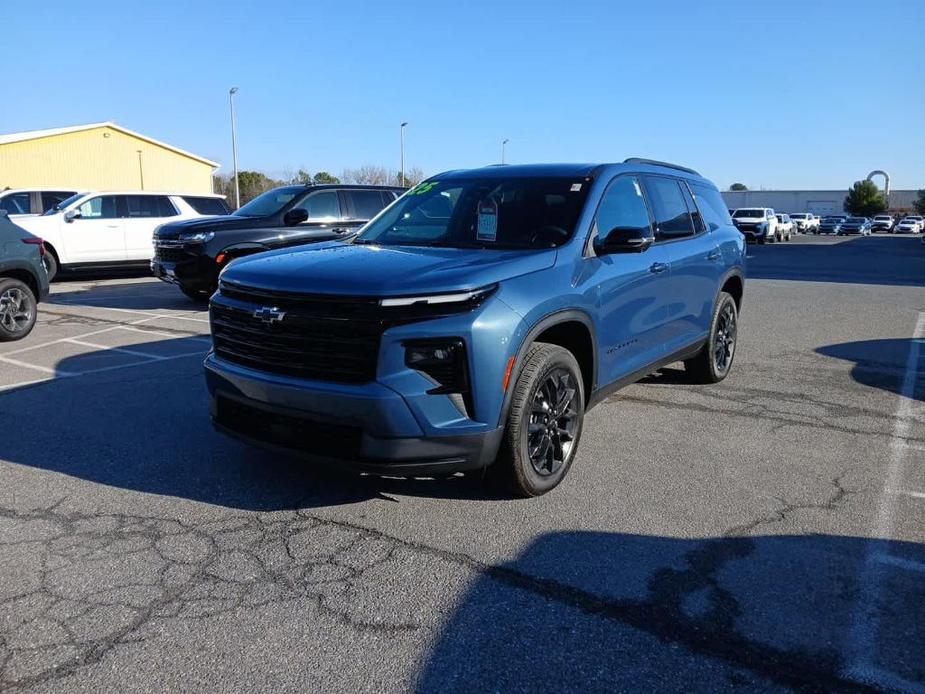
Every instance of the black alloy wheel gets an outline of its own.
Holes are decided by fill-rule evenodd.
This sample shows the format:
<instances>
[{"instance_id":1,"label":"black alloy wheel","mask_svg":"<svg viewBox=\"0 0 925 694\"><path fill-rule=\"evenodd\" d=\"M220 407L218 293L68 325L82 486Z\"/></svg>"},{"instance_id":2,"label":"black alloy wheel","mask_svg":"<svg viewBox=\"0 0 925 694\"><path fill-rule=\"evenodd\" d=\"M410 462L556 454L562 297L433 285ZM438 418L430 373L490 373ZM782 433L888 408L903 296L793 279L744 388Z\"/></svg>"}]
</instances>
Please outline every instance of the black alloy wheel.
<instances>
[{"instance_id":1,"label":"black alloy wheel","mask_svg":"<svg viewBox=\"0 0 925 694\"><path fill-rule=\"evenodd\" d=\"M545 380L535 394L533 399L527 431L527 443L529 460L534 470L541 476L549 476L558 473L570 456L578 423L578 411L576 404L578 389L571 376L565 369L557 368L547 374Z\"/></svg>"}]
</instances>

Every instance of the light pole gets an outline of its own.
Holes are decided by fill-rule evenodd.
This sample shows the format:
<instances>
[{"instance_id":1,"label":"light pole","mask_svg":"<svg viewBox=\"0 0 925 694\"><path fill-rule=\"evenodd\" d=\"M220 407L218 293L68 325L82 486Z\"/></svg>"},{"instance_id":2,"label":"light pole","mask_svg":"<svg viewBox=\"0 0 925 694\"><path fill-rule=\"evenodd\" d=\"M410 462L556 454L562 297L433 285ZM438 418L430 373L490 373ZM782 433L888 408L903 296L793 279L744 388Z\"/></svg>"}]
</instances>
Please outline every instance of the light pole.
<instances>
[{"instance_id":1,"label":"light pole","mask_svg":"<svg viewBox=\"0 0 925 694\"><path fill-rule=\"evenodd\" d=\"M144 190L144 180L143 169L142 154L142 150L138 149L140 150L136 150L138 156L138 160L140 181L140 190Z\"/></svg>"},{"instance_id":2,"label":"light pole","mask_svg":"<svg viewBox=\"0 0 925 694\"><path fill-rule=\"evenodd\" d=\"M502 141L501 152L501 163L503 166L506 162L505 158L506 150L506 145L509 141L509 139L505 139Z\"/></svg>"},{"instance_id":3,"label":"light pole","mask_svg":"<svg viewBox=\"0 0 925 694\"><path fill-rule=\"evenodd\" d=\"M235 205L236 209L240 207L240 197L238 175L238 169L236 143L236 132L234 96L238 91L238 87L232 87L229 92L231 119L231 131L232 139L233 161L235 196Z\"/></svg>"},{"instance_id":4,"label":"light pole","mask_svg":"<svg viewBox=\"0 0 925 694\"><path fill-rule=\"evenodd\" d=\"M403 121L400 126L400 183L401 187L405 187L404 164L404 130L408 123Z\"/></svg>"}]
</instances>

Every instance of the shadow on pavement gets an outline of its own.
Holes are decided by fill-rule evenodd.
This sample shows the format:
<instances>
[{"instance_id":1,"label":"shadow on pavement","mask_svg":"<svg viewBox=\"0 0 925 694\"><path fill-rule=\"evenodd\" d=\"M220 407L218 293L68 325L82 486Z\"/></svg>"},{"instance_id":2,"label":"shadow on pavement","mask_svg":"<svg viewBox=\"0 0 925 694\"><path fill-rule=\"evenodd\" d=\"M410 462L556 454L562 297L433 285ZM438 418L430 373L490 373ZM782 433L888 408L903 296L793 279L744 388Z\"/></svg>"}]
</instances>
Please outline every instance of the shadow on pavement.
<instances>
[{"instance_id":1,"label":"shadow on pavement","mask_svg":"<svg viewBox=\"0 0 925 694\"><path fill-rule=\"evenodd\" d=\"M863 592L860 582L870 549L910 561L925 562L925 548L919 544L822 535L729 537L695 540L594 532L559 532L540 536L511 563L488 567L461 600L433 648L418 681L417 691L703 691L768 689L770 684L805 691L864 690L842 676L856 663L845 657L857 643L870 645L864 651L870 665L913 682L925 682L925 642L920 637L925 611L925 586L920 573L890 566L881 576L883 591ZM856 609L861 594L877 600Z\"/></svg>"},{"instance_id":2,"label":"shadow on pavement","mask_svg":"<svg viewBox=\"0 0 925 694\"><path fill-rule=\"evenodd\" d=\"M918 236L902 237L869 236L852 238L834 243L788 243L748 247L747 278L752 279L765 279L909 286L925 286L925 247Z\"/></svg>"},{"instance_id":3,"label":"shadow on pavement","mask_svg":"<svg viewBox=\"0 0 925 694\"><path fill-rule=\"evenodd\" d=\"M851 375L854 380L864 385L899 394L903 391L908 359L913 343L913 339L882 339L837 344L818 348L816 352L826 356L853 362ZM917 369L912 390L912 398L925 401L925 367L920 363L915 365ZM925 344L920 350L920 355L925 356Z\"/></svg>"},{"instance_id":4,"label":"shadow on pavement","mask_svg":"<svg viewBox=\"0 0 925 694\"><path fill-rule=\"evenodd\" d=\"M67 291L62 291L68 284L55 285L57 290L49 299L49 303L59 305L84 305L99 308L130 309L139 311L168 309L173 310L200 311L207 309L207 300L195 301L185 296L177 287L153 279L148 282L135 282L129 281L122 283L112 282L99 286L93 285L79 286ZM81 277L79 281L88 282L87 278ZM119 279L135 279L124 276Z\"/></svg>"},{"instance_id":5,"label":"shadow on pavement","mask_svg":"<svg viewBox=\"0 0 925 694\"><path fill-rule=\"evenodd\" d=\"M97 350L59 360L55 367L59 373L80 374L94 369L112 368L105 372L59 378L51 382L0 392L0 417L20 420L21 416L40 425L41 435L0 436L0 459L119 488L248 510L263 511L348 504L376 498L394 501L389 492L438 498L490 499L509 498L475 474L440 480L380 478L339 470L333 465L324 465L249 447L213 431L202 364L208 346L192 337L127 345L132 351L169 359L125 366L140 359L108 350Z\"/></svg>"}]
</instances>

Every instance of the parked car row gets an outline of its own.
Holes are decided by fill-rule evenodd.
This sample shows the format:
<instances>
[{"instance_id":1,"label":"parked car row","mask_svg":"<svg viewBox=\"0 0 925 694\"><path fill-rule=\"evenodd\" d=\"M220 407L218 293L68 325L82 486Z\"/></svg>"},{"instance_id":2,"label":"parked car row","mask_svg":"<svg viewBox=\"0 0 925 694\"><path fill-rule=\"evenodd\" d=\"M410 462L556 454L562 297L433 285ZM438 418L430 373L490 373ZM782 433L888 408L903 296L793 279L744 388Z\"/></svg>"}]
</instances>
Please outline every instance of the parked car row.
<instances>
[{"instance_id":1,"label":"parked car row","mask_svg":"<svg viewBox=\"0 0 925 694\"><path fill-rule=\"evenodd\" d=\"M878 231L893 233L920 233L925 231L925 218L918 215L907 216L897 223L892 216L886 214L878 215L873 218L845 215L830 215L820 218L811 213L798 213L786 214L776 213L772 208L742 208L730 211L734 224L745 236L748 242L763 244L790 240L792 233L807 233L827 235L869 235Z\"/></svg>"}]
</instances>

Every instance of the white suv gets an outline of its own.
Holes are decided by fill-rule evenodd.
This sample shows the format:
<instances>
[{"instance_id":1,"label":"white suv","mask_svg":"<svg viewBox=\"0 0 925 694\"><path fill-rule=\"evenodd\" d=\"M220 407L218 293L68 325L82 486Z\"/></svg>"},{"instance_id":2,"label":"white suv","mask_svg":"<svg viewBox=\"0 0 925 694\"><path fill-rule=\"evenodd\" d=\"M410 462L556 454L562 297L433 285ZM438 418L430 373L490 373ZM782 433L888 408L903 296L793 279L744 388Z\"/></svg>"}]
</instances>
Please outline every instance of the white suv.
<instances>
[{"instance_id":1,"label":"white suv","mask_svg":"<svg viewBox=\"0 0 925 694\"><path fill-rule=\"evenodd\" d=\"M774 210L770 208L739 208L732 213L732 220L735 225L743 234L748 242L756 242L760 244L782 240L781 232L778 228L778 221Z\"/></svg>"},{"instance_id":2,"label":"white suv","mask_svg":"<svg viewBox=\"0 0 925 694\"><path fill-rule=\"evenodd\" d=\"M155 228L163 223L215 214L228 214L229 210L221 195L196 195L129 191L125 192L99 192L77 193L40 216L20 217L15 222L34 235L44 239L47 250L49 275L53 276L58 268L103 267L133 264L147 265L154 253L152 238Z\"/></svg>"}]
</instances>

